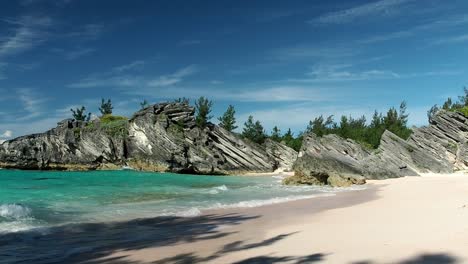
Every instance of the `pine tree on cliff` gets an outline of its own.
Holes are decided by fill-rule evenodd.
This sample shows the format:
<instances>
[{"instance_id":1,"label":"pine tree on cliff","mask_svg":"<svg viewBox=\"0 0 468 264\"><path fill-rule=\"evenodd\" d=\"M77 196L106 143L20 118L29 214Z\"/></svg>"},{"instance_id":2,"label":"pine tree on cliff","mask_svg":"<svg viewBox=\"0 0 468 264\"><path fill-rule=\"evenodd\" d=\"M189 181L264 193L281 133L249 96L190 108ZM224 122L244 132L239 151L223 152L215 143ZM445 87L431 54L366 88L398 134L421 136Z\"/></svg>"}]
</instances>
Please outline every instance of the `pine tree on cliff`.
<instances>
[{"instance_id":1,"label":"pine tree on cliff","mask_svg":"<svg viewBox=\"0 0 468 264\"><path fill-rule=\"evenodd\" d=\"M271 136L270 137L272 140L277 142L281 142L282 138L281 133L281 131L276 125L272 130Z\"/></svg>"},{"instance_id":2,"label":"pine tree on cliff","mask_svg":"<svg viewBox=\"0 0 468 264\"><path fill-rule=\"evenodd\" d=\"M262 144L265 142L266 136L264 129L260 122L258 120L254 122L253 117L254 116L249 116L248 120L244 123L244 126L242 134L243 137L248 139L255 143Z\"/></svg>"},{"instance_id":3,"label":"pine tree on cliff","mask_svg":"<svg viewBox=\"0 0 468 264\"><path fill-rule=\"evenodd\" d=\"M81 108L77 108L76 110L72 109L70 109L72 113L73 117L76 121L84 121L89 122L91 118L91 113L88 113L86 116L86 109L83 105Z\"/></svg>"},{"instance_id":4,"label":"pine tree on cliff","mask_svg":"<svg viewBox=\"0 0 468 264\"><path fill-rule=\"evenodd\" d=\"M200 97L195 103L196 111L196 120L195 120L198 127L202 129L206 127L208 122L212 117L210 114L212 110L212 105L213 105L212 101L211 101L204 97Z\"/></svg>"},{"instance_id":5,"label":"pine tree on cliff","mask_svg":"<svg viewBox=\"0 0 468 264\"><path fill-rule=\"evenodd\" d=\"M235 112L234 106L230 105L229 106L223 116L219 117L218 120L220 121L219 126L220 126L227 130L231 132L237 128L239 128L234 124L236 124L236 120L235 116L236 110Z\"/></svg>"},{"instance_id":6,"label":"pine tree on cliff","mask_svg":"<svg viewBox=\"0 0 468 264\"><path fill-rule=\"evenodd\" d=\"M140 103L140 106L142 110L148 107L149 105L148 101L146 99Z\"/></svg>"},{"instance_id":7,"label":"pine tree on cliff","mask_svg":"<svg viewBox=\"0 0 468 264\"><path fill-rule=\"evenodd\" d=\"M101 104L101 108L100 106L99 110L103 116L106 115L111 115L113 111L113 108L112 103L110 98L109 100L108 98L107 103L103 97L102 99Z\"/></svg>"}]
</instances>

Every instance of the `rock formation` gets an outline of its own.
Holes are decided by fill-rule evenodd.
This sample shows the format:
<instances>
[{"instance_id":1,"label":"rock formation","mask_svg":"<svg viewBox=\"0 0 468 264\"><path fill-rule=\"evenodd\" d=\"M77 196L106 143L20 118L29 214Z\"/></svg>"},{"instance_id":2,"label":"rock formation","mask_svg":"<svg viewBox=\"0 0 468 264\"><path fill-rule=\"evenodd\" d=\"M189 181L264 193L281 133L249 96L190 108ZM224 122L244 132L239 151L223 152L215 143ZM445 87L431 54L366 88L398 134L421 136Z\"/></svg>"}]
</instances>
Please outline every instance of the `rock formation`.
<instances>
[{"instance_id":1,"label":"rock formation","mask_svg":"<svg viewBox=\"0 0 468 264\"><path fill-rule=\"evenodd\" d=\"M183 173L210 174L229 174L249 172L272 172L281 166L287 169L291 169L296 152L284 145L270 142L263 146L248 141L211 123L204 130L195 125L194 108L182 103L164 103L148 107L134 114L130 120L119 123L110 127L98 119L90 123L65 120L59 123L57 127L45 133L27 136L8 141L0 146L0 167L7 168L30 169L88 170L99 169L115 169L127 165L139 170L152 171L165 171ZM276 153L273 148L281 152Z\"/></svg>"},{"instance_id":2,"label":"rock formation","mask_svg":"<svg viewBox=\"0 0 468 264\"><path fill-rule=\"evenodd\" d=\"M436 116L428 127L416 128L408 140L404 140L388 131L383 134L379 148L375 150L368 150L352 140L341 138L335 135L327 135L321 138L311 134L305 136L302 148L294 165L295 176L285 180L285 184L329 184L337 186L345 186L350 184L363 183L365 179L380 179L407 176L416 176L422 173L451 173L457 170L467 169L468 165L467 147L468 133L468 118L461 113L441 111Z\"/></svg>"}]
</instances>

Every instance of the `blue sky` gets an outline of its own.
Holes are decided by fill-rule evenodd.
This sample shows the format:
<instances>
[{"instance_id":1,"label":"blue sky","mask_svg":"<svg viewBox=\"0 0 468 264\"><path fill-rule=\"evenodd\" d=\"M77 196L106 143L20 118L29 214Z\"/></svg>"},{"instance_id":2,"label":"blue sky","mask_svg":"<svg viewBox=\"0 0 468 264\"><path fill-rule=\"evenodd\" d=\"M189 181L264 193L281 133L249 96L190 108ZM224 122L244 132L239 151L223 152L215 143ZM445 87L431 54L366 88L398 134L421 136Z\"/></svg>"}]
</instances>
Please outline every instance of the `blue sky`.
<instances>
[{"instance_id":1,"label":"blue sky","mask_svg":"<svg viewBox=\"0 0 468 264\"><path fill-rule=\"evenodd\" d=\"M250 114L262 121L267 130L276 124L283 129L303 130L310 119L322 114L370 115L376 109L383 111L406 100L409 106L411 125L426 125L426 112L434 103L442 103L445 98L459 94L467 83L466 72L468 61L468 2L464 0L437 1L433 0L410 0L274 1L181 1L177 0L163 1L19 0L2 2L0 12L0 140L53 128L57 121L70 116L69 108L84 105L93 113L97 113L101 97L113 99L116 114L129 115L137 110L141 101L159 102L184 96L191 98L206 96L214 101L214 115L219 117L229 104L236 105L238 122L242 124Z\"/></svg>"}]
</instances>

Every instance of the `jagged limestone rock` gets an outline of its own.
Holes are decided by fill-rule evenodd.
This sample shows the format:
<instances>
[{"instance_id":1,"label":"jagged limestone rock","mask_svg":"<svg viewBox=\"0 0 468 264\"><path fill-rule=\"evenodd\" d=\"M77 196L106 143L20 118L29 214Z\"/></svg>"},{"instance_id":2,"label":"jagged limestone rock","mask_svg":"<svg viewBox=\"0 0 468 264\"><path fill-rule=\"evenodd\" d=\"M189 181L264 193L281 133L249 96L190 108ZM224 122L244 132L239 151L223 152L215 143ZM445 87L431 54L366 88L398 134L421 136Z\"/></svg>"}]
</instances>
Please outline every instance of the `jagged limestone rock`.
<instances>
[{"instance_id":1,"label":"jagged limestone rock","mask_svg":"<svg viewBox=\"0 0 468 264\"><path fill-rule=\"evenodd\" d=\"M259 172L273 172L280 165L291 166L293 154L287 147L278 143L276 147L289 152L278 156L269 155L268 148L243 139L237 135L212 124L203 129L197 127L195 123L194 108L184 103L163 103L148 107L134 114L130 120L118 123L118 127L104 126L99 119L92 122L76 122L72 120L65 120L59 123L57 127L45 133L27 136L8 141L0 146L0 167L26 169L57 169L72 170L113 169L127 165L139 170L150 171L166 171L182 173L209 174L229 174Z\"/></svg>"},{"instance_id":2,"label":"jagged limestone rock","mask_svg":"<svg viewBox=\"0 0 468 264\"><path fill-rule=\"evenodd\" d=\"M270 139L266 139L265 144L266 152L276 160L278 169L282 171L288 172L292 171L293 165L297 158L298 154L295 150L285 145L286 144L279 143Z\"/></svg>"},{"instance_id":3,"label":"jagged limestone rock","mask_svg":"<svg viewBox=\"0 0 468 264\"><path fill-rule=\"evenodd\" d=\"M451 173L457 170L466 170L468 165L467 147L468 133L468 118L461 113L441 111L437 114L428 127L417 128L413 129L413 133L408 140L404 140L389 131L385 131L382 137L380 147L376 150L368 150L351 140L341 138L335 135L328 135L321 138L311 134L305 136L302 148L294 165L294 170L299 177L321 175L325 173L333 176L337 175L341 178L331 178L335 185L343 185L341 175L353 175L357 177L363 176L368 179L381 179L408 176L417 176L423 173Z\"/></svg>"}]
</instances>

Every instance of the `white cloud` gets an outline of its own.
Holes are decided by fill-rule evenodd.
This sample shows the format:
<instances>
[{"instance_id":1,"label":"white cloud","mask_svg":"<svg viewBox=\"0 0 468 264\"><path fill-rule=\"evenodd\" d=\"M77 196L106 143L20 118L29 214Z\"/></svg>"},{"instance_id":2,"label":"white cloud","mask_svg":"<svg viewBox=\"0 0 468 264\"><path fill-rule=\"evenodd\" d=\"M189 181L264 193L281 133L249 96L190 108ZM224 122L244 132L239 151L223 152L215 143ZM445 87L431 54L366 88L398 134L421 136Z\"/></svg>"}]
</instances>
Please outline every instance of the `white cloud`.
<instances>
[{"instance_id":1,"label":"white cloud","mask_svg":"<svg viewBox=\"0 0 468 264\"><path fill-rule=\"evenodd\" d=\"M4 72L4 70L8 64L3 62L0 62L0 80L5 79L7 78Z\"/></svg>"},{"instance_id":2,"label":"white cloud","mask_svg":"<svg viewBox=\"0 0 468 264\"><path fill-rule=\"evenodd\" d=\"M96 51L94 48L81 48L79 49L65 52L64 55L66 60L75 60L82 57L90 54Z\"/></svg>"},{"instance_id":3,"label":"white cloud","mask_svg":"<svg viewBox=\"0 0 468 264\"><path fill-rule=\"evenodd\" d=\"M200 40L194 39L192 40L185 40L178 43L179 46L189 46L198 45L202 43L202 41Z\"/></svg>"},{"instance_id":4,"label":"white cloud","mask_svg":"<svg viewBox=\"0 0 468 264\"><path fill-rule=\"evenodd\" d=\"M1 135L0 133L0 138L8 138L12 137L13 133L11 130L5 130Z\"/></svg>"},{"instance_id":5,"label":"white cloud","mask_svg":"<svg viewBox=\"0 0 468 264\"><path fill-rule=\"evenodd\" d=\"M290 79L287 81L294 82L334 82L355 81L359 81L381 79L391 79L400 78L401 76L393 71L387 70L374 69L361 71L353 71L352 68L355 65L349 64L318 64L313 67L312 71L306 74L309 78L295 79Z\"/></svg>"},{"instance_id":6,"label":"white cloud","mask_svg":"<svg viewBox=\"0 0 468 264\"><path fill-rule=\"evenodd\" d=\"M464 35L455 36L441 39L435 41L432 43L438 45L447 44L455 44L468 42L468 34L464 34Z\"/></svg>"},{"instance_id":7,"label":"white cloud","mask_svg":"<svg viewBox=\"0 0 468 264\"><path fill-rule=\"evenodd\" d=\"M14 55L28 50L46 41L47 37L47 32L44 30L52 25L52 20L47 17L38 17L24 16L17 20L9 19L3 19L3 21L15 27L12 35L5 37L3 42L0 42L0 57L4 57Z\"/></svg>"},{"instance_id":8,"label":"white cloud","mask_svg":"<svg viewBox=\"0 0 468 264\"><path fill-rule=\"evenodd\" d=\"M130 66L128 65L120 66L113 68L110 72L85 78L75 83L69 84L68 87L75 88L111 87L124 88L126 89L131 87L137 92L141 90L147 91L151 88L160 88L174 85L183 81L187 77L198 71L197 67L193 65L180 69L172 74L162 75L153 79L148 79L147 77L131 75L121 75L119 70L124 71L137 66L136 64Z\"/></svg>"},{"instance_id":9,"label":"white cloud","mask_svg":"<svg viewBox=\"0 0 468 264\"><path fill-rule=\"evenodd\" d=\"M438 19L419 25L412 27L412 28L385 34L373 36L368 38L359 40L358 43L366 44L370 44L396 39L404 38L413 36L421 32L429 31L433 32L437 30L438 31L442 31L453 27L462 26L468 24L468 15L457 15L442 19ZM435 40L433 44L437 44L454 43L468 41L465 39L466 35L445 39Z\"/></svg>"},{"instance_id":10,"label":"white cloud","mask_svg":"<svg viewBox=\"0 0 468 264\"><path fill-rule=\"evenodd\" d=\"M393 14L397 13L397 9L402 5L406 3L415 0L382 0L378 1L365 4L347 9L329 13L323 15L308 22L314 24L318 23L325 24L342 24L351 22L355 20L363 17L376 16L389 16Z\"/></svg>"},{"instance_id":11,"label":"white cloud","mask_svg":"<svg viewBox=\"0 0 468 264\"><path fill-rule=\"evenodd\" d=\"M104 25L100 24L88 24L83 26L82 26L78 29L67 34L66 36L70 37L77 38L80 40L94 40L100 37L104 32Z\"/></svg>"},{"instance_id":12,"label":"white cloud","mask_svg":"<svg viewBox=\"0 0 468 264\"><path fill-rule=\"evenodd\" d=\"M340 59L346 57L350 57L358 54L359 53L356 49L352 49L343 47L328 47L308 46L303 46L298 46L278 49L273 51L272 57L279 60L288 60L309 59L313 58L330 59Z\"/></svg>"},{"instance_id":13,"label":"white cloud","mask_svg":"<svg viewBox=\"0 0 468 264\"><path fill-rule=\"evenodd\" d=\"M127 64L115 67L111 70L113 71L111 72L120 73L131 70L141 67L144 65L145 65L145 61L139 60L132 62Z\"/></svg>"},{"instance_id":14,"label":"white cloud","mask_svg":"<svg viewBox=\"0 0 468 264\"><path fill-rule=\"evenodd\" d=\"M307 126L310 120L321 115L326 116L334 115L336 117L343 115L349 116L350 115L356 117L364 115L369 117L373 114L374 110L369 108L353 107L344 107L330 106L297 104L299 105L291 105L287 107L278 107L265 110L259 110L240 115L238 119L241 124L251 115L257 120L261 121L267 131L269 131L275 126L281 127L284 131L288 128L297 131L303 131Z\"/></svg>"},{"instance_id":15,"label":"white cloud","mask_svg":"<svg viewBox=\"0 0 468 264\"><path fill-rule=\"evenodd\" d=\"M23 116L16 119L16 120L21 121L29 120L33 118L35 118L43 114L43 103L48 100L47 99L43 97L37 95L33 90L29 89L18 89L17 94L18 98L23 105L23 109L24 109L26 113L27 114Z\"/></svg>"},{"instance_id":16,"label":"white cloud","mask_svg":"<svg viewBox=\"0 0 468 264\"><path fill-rule=\"evenodd\" d=\"M49 117L42 119L35 119L28 122L19 122L3 123L5 122L0 123L0 131L8 129L14 131L15 131L15 136L20 136L44 132L56 126L58 121L55 117Z\"/></svg>"}]
</instances>

